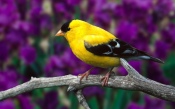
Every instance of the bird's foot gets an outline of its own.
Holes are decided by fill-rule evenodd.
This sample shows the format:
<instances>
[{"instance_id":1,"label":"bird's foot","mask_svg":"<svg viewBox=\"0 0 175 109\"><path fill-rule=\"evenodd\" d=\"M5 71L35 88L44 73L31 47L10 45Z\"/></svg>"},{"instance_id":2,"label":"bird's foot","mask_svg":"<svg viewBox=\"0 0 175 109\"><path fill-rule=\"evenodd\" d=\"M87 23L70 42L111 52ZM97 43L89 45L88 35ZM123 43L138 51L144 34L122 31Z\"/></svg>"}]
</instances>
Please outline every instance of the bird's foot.
<instances>
[{"instance_id":1,"label":"bird's foot","mask_svg":"<svg viewBox=\"0 0 175 109\"><path fill-rule=\"evenodd\" d=\"M86 79L86 81L91 71L94 67L92 67L92 68L85 72L85 73L77 75L80 76L80 83L85 76Z\"/></svg>"},{"instance_id":2,"label":"bird's foot","mask_svg":"<svg viewBox=\"0 0 175 109\"><path fill-rule=\"evenodd\" d=\"M101 78L102 84L102 86L107 86L110 75L110 72L108 72L105 76Z\"/></svg>"},{"instance_id":3,"label":"bird's foot","mask_svg":"<svg viewBox=\"0 0 175 109\"><path fill-rule=\"evenodd\" d=\"M85 72L85 73L77 75L80 76L80 83L81 81L85 76L86 79L86 81L89 75L90 71L89 70Z\"/></svg>"}]
</instances>

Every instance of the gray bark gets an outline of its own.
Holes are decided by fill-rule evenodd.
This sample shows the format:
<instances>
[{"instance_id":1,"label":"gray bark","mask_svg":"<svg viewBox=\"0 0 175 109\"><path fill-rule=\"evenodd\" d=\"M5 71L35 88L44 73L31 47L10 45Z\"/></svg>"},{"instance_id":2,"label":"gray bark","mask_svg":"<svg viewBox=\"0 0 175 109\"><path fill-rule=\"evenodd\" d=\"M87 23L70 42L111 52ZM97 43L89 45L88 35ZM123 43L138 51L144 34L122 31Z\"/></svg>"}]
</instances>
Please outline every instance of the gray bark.
<instances>
[{"instance_id":1,"label":"gray bark","mask_svg":"<svg viewBox=\"0 0 175 109\"><path fill-rule=\"evenodd\" d=\"M39 88L43 88L57 86L57 87L62 86L69 86L68 89L68 91L75 91L78 99L81 105L85 107L85 109L90 109L84 97L81 92L81 89L85 87L92 86L101 86L101 77L102 79L103 75L89 75L88 79L83 79L80 84L79 77L72 75L67 75L65 76L45 78L44 77L40 78L31 78L31 80L27 82L7 90L3 91L0 92L0 100L6 99L12 97L13 97L22 93L33 90ZM111 75L107 86L104 87L119 88L129 90L141 91L159 98L169 101L175 101L175 87L169 85L165 85L149 79L144 77L137 72L133 67L128 64L126 60L122 59L120 59L122 66L127 70L128 74L127 76L121 76Z\"/></svg>"}]
</instances>

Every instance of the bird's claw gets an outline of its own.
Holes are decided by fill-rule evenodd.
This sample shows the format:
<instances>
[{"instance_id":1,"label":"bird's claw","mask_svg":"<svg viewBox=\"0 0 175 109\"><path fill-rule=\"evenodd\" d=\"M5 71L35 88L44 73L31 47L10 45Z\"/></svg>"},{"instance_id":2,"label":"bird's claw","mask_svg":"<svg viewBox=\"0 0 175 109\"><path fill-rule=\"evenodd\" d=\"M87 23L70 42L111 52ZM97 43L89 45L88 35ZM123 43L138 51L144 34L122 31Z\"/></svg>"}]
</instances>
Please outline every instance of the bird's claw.
<instances>
[{"instance_id":1,"label":"bird's claw","mask_svg":"<svg viewBox=\"0 0 175 109\"><path fill-rule=\"evenodd\" d=\"M82 80L85 76L87 81L87 79L91 71L94 67L92 67L92 68L85 72L85 73L77 75L80 76L80 84Z\"/></svg>"},{"instance_id":2,"label":"bird's claw","mask_svg":"<svg viewBox=\"0 0 175 109\"><path fill-rule=\"evenodd\" d=\"M101 78L102 84L102 86L107 86L110 74L110 72L108 72L105 76Z\"/></svg>"},{"instance_id":3,"label":"bird's claw","mask_svg":"<svg viewBox=\"0 0 175 109\"><path fill-rule=\"evenodd\" d=\"M89 75L89 74L90 73L86 72L82 74L77 75L80 76L80 80L81 82L83 78L86 77L86 81Z\"/></svg>"},{"instance_id":4,"label":"bird's claw","mask_svg":"<svg viewBox=\"0 0 175 109\"><path fill-rule=\"evenodd\" d=\"M80 76L80 83L85 76L86 79L86 81L88 77L90 72L88 71L85 72L85 73L77 75Z\"/></svg>"}]
</instances>

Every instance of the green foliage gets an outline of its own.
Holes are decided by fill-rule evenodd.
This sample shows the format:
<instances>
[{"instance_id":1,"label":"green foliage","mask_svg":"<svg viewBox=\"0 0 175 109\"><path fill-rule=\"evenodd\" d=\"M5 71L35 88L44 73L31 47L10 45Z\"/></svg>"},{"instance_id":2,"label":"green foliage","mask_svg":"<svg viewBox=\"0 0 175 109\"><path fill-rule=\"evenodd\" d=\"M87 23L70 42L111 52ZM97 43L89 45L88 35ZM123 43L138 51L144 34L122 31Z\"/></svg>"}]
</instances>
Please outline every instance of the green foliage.
<instances>
[{"instance_id":1,"label":"green foliage","mask_svg":"<svg viewBox=\"0 0 175 109\"><path fill-rule=\"evenodd\" d=\"M100 106L98 102L96 97L94 96L92 97L88 100L88 103L91 109L99 109L99 105ZM100 104L101 104L101 103L100 102Z\"/></svg>"},{"instance_id":2,"label":"green foliage","mask_svg":"<svg viewBox=\"0 0 175 109\"><path fill-rule=\"evenodd\" d=\"M175 85L175 52L171 52L166 61L165 60L165 64L163 66L163 70L164 74L171 82L172 83Z\"/></svg>"},{"instance_id":3,"label":"green foliage","mask_svg":"<svg viewBox=\"0 0 175 109\"><path fill-rule=\"evenodd\" d=\"M116 94L115 92L114 99L113 107L110 109L125 109L127 105L131 100L132 95L132 91L122 90L123 89L118 89Z\"/></svg>"},{"instance_id":4,"label":"green foliage","mask_svg":"<svg viewBox=\"0 0 175 109\"><path fill-rule=\"evenodd\" d=\"M70 109L77 109L79 104L77 98L73 92L71 92L69 96L69 99L71 103Z\"/></svg>"},{"instance_id":5,"label":"green foliage","mask_svg":"<svg viewBox=\"0 0 175 109\"><path fill-rule=\"evenodd\" d=\"M111 101L109 100L112 100L112 92L113 92L111 88L106 88L105 91L105 96L104 107L103 105L104 109L111 109L111 104L110 106Z\"/></svg>"}]
</instances>

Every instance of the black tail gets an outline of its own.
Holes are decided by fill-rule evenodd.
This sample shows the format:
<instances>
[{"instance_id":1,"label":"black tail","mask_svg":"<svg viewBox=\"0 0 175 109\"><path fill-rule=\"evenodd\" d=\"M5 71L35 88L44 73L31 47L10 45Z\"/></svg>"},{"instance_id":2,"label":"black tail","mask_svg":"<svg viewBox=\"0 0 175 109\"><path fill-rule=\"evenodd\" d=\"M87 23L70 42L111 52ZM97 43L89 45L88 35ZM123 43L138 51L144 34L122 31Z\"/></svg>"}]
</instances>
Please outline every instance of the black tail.
<instances>
[{"instance_id":1,"label":"black tail","mask_svg":"<svg viewBox=\"0 0 175 109\"><path fill-rule=\"evenodd\" d=\"M157 58L153 57L150 56L150 60L160 63L164 63L165 62Z\"/></svg>"},{"instance_id":2,"label":"black tail","mask_svg":"<svg viewBox=\"0 0 175 109\"><path fill-rule=\"evenodd\" d=\"M159 63L163 63L165 62L157 58L153 57L142 51L138 50L137 49L138 53L138 58L148 60L154 61Z\"/></svg>"}]
</instances>

